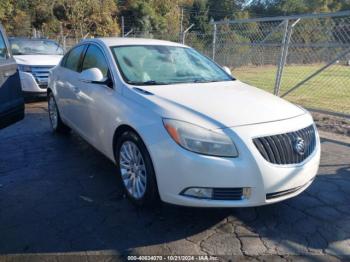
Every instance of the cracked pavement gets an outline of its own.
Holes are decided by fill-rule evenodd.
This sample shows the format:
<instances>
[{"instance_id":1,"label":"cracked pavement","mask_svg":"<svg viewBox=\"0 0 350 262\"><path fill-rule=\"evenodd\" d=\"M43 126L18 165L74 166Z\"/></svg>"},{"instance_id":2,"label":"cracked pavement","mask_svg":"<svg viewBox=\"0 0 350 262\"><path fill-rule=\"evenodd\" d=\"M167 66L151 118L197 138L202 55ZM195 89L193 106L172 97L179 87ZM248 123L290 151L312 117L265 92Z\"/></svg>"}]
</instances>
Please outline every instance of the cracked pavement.
<instances>
[{"instance_id":1,"label":"cracked pavement","mask_svg":"<svg viewBox=\"0 0 350 262\"><path fill-rule=\"evenodd\" d=\"M45 102L26 104L26 120L0 131L0 255L34 255L39 258L51 255L76 254L85 262L90 256L102 255L104 260L109 256L118 255L232 255L255 260L263 260L270 256L285 260L291 260L294 255L314 255L323 260L337 261L346 258L350 259L350 146L326 140L322 142L322 156L320 169L314 183L302 194L292 199L273 205L254 208L208 209L178 207L164 204L152 209L136 209L123 195L119 178L115 174L114 165L105 157L73 133L67 136L51 134Z\"/></svg>"}]
</instances>

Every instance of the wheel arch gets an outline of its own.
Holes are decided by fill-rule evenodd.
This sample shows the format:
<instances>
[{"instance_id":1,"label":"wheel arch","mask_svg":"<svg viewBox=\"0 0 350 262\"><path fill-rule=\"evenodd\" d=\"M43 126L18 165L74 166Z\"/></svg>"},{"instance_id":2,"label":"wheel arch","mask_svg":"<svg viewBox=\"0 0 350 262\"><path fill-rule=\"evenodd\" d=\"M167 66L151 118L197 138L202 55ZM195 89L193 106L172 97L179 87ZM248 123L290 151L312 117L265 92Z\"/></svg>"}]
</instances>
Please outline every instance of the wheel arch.
<instances>
[{"instance_id":1,"label":"wheel arch","mask_svg":"<svg viewBox=\"0 0 350 262\"><path fill-rule=\"evenodd\" d=\"M131 126L127 124L120 124L116 129L113 136L113 145L112 143L113 150L113 154L115 162L117 161L115 154L115 147L118 139L123 133L127 131L131 131L137 134L141 139L143 143L146 147L148 151L149 151L147 146L142 137L136 129ZM152 162L153 164L153 161Z\"/></svg>"},{"instance_id":2,"label":"wheel arch","mask_svg":"<svg viewBox=\"0 0 350 262\"><path fill-rule=\"evenodd\" d=\"M157 193L159 197L158 181L157 174L152 156L148 146L143 138L137 130L128 124L121 124L121 125L117 127L114 133L113 138L113 155L115 163L117 163L115 148L118 138L126 131L131 131L133 132L139 137L146 148L148 152L152 166L155 176L155 181L157 189Z\"/></svg>"}]
</instances>

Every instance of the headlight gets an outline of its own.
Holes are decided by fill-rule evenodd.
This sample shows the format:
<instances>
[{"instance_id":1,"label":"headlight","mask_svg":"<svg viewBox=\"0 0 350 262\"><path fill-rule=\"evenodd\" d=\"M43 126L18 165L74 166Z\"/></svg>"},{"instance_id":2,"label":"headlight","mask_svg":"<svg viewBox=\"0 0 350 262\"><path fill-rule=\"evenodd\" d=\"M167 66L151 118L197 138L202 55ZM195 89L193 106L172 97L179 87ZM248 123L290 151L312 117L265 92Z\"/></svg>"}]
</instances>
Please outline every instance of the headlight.
<instances>
[{"instance_id":1,"label":"headlight","mask_svg":"<svg viewBox=\"0 0 350 262\"><path fill-rule=\"evenodd\" d=\"M19 63L18 67L19 71L26 72L31 72L32 71L30 66L26 65L20 65Z\"/></svg>"},{"instance_id":2,"label":"headlight","mask_svg":"<svg viewBox=\"0 0 350 262\"><path fill-rule=\"evenodd\" d=\"M168 119L163 119L164 126L169 134L176 143L188 150L201 154L216 156L227 157L238 157L238 152L232 140L228 136L221 132L216 132L185 122L176 120Z\"/></svg>"}]
</instances>

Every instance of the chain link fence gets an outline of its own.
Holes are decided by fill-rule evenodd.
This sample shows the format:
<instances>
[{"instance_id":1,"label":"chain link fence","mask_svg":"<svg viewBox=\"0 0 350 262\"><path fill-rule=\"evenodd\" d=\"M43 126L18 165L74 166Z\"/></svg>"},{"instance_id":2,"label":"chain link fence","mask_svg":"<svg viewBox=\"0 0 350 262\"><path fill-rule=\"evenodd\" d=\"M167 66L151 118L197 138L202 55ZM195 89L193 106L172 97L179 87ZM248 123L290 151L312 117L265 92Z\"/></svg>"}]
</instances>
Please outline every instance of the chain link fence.
<instances>
[{"instance_id":1,"label":"chain link fence","mask_svg":"<svg viewBox=\"0 0 350 262\"><path fill-rule=\"evenodd\" d=\"M338 113L350 116L350 11L331 14L308 15L285 17L250 19L218 22L214 23L215 44L215 60L220 64L230 66L234 74L238 79L268 91L309 108Z\"/></svg>"},{"instance_id":2,"label":"chain link fence","mask_svg":"<svg viewBox=\"0 0 350 262\"><path fill-rule=\"evenodd\" d=\"M350 118L350 11L329 14L318 14L283 17L235 20L231 21L226 20L212 23L212 32L206 34L189 30L182 34L177 33L139 32L132 30L125 33L125 37L137 37L161 39L176 42L183 42L187 45L195 48L221 65L230 67L235 77L242 81L280 96L308 108L339 114ZM73 31L68 34L46 34L45 37L57 40L67 50L81 40Z\"/></svg>"}]
</instances>

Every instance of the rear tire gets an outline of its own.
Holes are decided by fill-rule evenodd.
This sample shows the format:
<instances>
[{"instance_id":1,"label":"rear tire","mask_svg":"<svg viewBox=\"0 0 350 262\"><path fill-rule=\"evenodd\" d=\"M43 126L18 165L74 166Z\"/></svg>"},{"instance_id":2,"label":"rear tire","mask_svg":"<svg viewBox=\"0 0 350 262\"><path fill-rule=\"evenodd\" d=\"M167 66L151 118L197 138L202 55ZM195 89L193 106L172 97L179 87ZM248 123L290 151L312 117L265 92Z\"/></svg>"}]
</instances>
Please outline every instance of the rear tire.
<instances>
[{"instance_id":1,"label":"rear tire","mask_svg":"<svg viewBox=\"0 0 350 262\"><path fill-rule=\"evenodd\" d=\"M62 122L59 112L54 96L52 92L51 91L48 95L48 110L51 127L53 132L62 133L69 133L71 129L66 125Z\"/></svg>"},{"instance_id":2,"label":"rear tire","mask_svg":"<svg viewBox=\"0 0 350 262\"><path fill-rule=\"evenodd\" d=\"M132 203L138 206L153 206L159 204L159 197L155 174L152 162L148 151L141 138L133 131L124 131L117 141L115 147L115 156L118 174L121 178L123 187L128 198Z\"/></svg>"}]
</instances>

